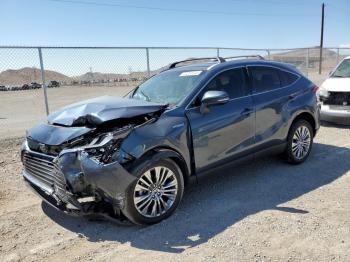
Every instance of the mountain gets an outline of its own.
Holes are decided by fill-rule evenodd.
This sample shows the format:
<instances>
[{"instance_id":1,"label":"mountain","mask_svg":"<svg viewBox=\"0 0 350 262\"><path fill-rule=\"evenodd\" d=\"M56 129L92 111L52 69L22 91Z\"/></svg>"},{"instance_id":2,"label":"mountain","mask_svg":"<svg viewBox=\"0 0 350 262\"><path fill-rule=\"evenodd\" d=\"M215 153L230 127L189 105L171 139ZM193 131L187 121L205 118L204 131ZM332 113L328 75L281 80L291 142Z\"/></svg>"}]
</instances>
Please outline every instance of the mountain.
<instances>
[{"instance_id":1,"label":"mountain","mask_svg":"<svg viewBox=\"0 0 350 262\"><path fill-rule=\"evenodd\" d=\"M272 53L271 55L271 59L276 61L280 61L293 64L301 68L306 66L307 49L297 49L299 50L286 51L288 52ZM330 49L323 49L322 60L323 61L322 65L326 70L330 70L342 60L345 56L341 55L340 54L338 58L338 53ZM309 49L308 57L309 61L309 68L313 68L317 69L319 64L320 51L317 47Z\"/></svg>"},{"instance_id":2,"label":"mountain","mask_svg":"<svg viewBox=\"0 0 350 262\"><path fill-rule=\"evenodd\" d=\"M108 73L92 72L88 72L82 75L73 77L75 80L82 81L92 81L90 80L99 81L113 79L123 78L127 75L120 74Z\"/></svg>"},{"instance_id":3,"label":"mountain","mask_svg":"<svg viewBox=\"0 0 350 262\"><path fill-rule=\"evenodd\" d=\"M147 71L139 71L137 72L132 72L128 74L107 73L93 72L88 72L84 74L77 76L71 77L76 81L83 81L81 82L88 81L105 81L117 79L124 79L128 80L133 79L143 80L143 79L148 77L148 75ZM151 76L161 71L161 69L157 70L155 70L150 72Z\"/></svg>"},{"instance_id":4,"label":"mountain","mask_svg":"<svg viewBox=\"0 0 350 262\"><path fill-rule=\"evenodd\" d=\"M307 54L307 49L298 49L296 50L295 50L284 52L279 53L271 54L272 59L282 57L301 57L305 58ZM334 57L336 57L338 53L330 49L323 49L323 58ZM313 58L318 57L319 57L319 48L315 47L309 49L309 57Z\"/></svg>"},{"instance_id":5,"label":"mountain","mask_svg":"<svg viewBox=\"0 0 350 262\"><path fill-rule=\"evenodd\" d=\"M34 68L27 67L19 69L13 70L15 69L9 69L1 72L0 75L0 85L19 85L28 84L32 82L36 82L40 83L42 82L41 75L41 70L37 68ZM67 81L71 81L71 78L63 74L53 71L49 70L45 70L45 78L47 82L54 80L60 82Z\"/></svg>"}]
</instances>

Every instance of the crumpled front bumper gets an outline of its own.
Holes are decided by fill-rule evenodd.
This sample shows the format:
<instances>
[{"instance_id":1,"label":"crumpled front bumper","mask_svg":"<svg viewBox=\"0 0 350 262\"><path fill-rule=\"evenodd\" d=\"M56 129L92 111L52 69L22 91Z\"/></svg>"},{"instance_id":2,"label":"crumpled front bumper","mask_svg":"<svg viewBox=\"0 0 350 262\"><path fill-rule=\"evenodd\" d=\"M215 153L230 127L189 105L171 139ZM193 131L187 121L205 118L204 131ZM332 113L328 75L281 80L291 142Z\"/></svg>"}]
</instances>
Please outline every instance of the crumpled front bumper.
<instances>
[{"instance_id":1,"label":"crumpled front bumper","mask_svg":"<svg viewBox=\"0 0 350 262\"><path fill-rule=\"evenodd\" d=\"M332 122L345 125L350 125L350 106L337 106L323 105L322 103L320 113L321 119L328 122Z\"/></svg>"},{"instance_id":2,"label":"crumpled front bumper","mask_svg":"<svg viewBox=\"0 0 350 262\"><path fill-rule=\"evenodd\" d=\"M125 193L128 187L136 178L126 171L124 167L116 161L108 164L104 164L92 158L84 151L68 151L55 157L32 151L26 142L22 146L21 154L24 167L22 174L24 179L31 188L47 203L64 212L81 214L102 213L104 212L103 208L109 205L113 211L122 210L124 207ZM39 162L42 158L42 163Z\"/></svg>"}]
</instances>

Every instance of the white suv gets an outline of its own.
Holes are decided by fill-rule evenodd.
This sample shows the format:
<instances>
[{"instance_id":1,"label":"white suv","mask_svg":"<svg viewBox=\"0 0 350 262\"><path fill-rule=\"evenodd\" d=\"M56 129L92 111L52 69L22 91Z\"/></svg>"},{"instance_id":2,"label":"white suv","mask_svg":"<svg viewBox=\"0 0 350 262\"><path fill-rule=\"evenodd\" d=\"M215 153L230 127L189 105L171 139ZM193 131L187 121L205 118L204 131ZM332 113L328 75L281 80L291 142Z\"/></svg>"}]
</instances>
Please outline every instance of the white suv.
<instances>
[{"instance_id":1,"label":"white suv","mask_svg":"<svg viewBox=\"0 0 350 262\"><path fill-rule=\"evenodd\" d=\"M334 70L330 73L330 77L324 81L318 93L319 100L321 101L321 120L343 124L350 124L350 56L343 59Z\"/></svg>"}]
</instances>

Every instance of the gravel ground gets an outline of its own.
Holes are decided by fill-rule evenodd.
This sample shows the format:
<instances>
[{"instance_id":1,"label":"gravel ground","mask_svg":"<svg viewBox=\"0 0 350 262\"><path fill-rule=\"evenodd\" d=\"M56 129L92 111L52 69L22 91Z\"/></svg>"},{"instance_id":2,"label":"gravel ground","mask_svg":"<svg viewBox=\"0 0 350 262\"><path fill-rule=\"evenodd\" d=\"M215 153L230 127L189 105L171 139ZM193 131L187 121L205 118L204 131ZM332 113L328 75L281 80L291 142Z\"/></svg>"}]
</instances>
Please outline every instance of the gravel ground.
<instances>
[{"instance_id":1,"label":"gravel ground","mask_svg":"<svg viewBox=\"0 0 350 262\"><path fill-rule=\"evenodd\" d=\"M102 261L226 261L350 261L350 128L323 126L315 140L314 147L309 159L303 165L295 166L288 165L278 157L271 157L233 168L223 169L201 178L198 184L186 189L184 198L177 212L167 220L156 225L147 227L133 226L121 226L103 220L71 217L62 214L41 202L39 198L26 188L20 176L21 166L19 158L20 137L0 141L0 252L2 261L35 261L39 260L62 261L62 257L69 261L95 260Z\"/></svg>"}]
</instances>

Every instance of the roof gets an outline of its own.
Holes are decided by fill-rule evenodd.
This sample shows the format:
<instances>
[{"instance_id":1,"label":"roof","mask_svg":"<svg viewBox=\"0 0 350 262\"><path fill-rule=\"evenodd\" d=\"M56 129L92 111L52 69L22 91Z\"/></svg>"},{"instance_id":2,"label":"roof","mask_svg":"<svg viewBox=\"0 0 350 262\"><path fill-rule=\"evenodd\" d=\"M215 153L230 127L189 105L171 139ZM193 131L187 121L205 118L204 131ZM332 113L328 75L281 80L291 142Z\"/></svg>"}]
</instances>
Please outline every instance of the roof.
<instances>
[{"instance_id":1,"label":"roof","mask_svg":"<svg viewBox=\"0 0 350 262\"><path fill-rule=\"evenodd\" d=\"M295 71L295 68L296 69L294 65L270 60L252 59L238 59L234 60L230 60L225 62L217 63L219 62L194 63L195 64L188 64L170 69L171 70L177 70L181 71L188 70L206 70L210 71L212 69L218 69L218 70L236 66L257 65L267 65L279 67Z\"/></svg>"}]
</instances>

